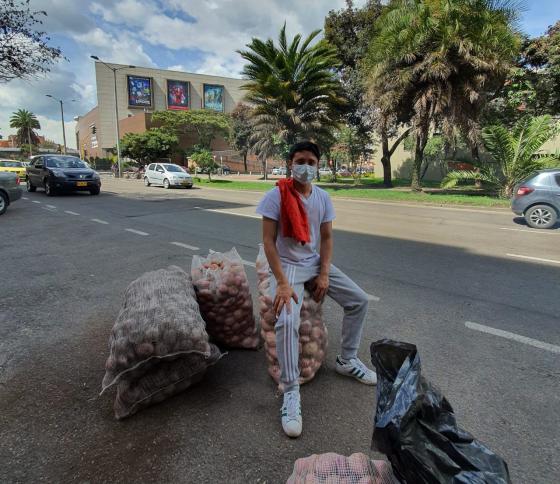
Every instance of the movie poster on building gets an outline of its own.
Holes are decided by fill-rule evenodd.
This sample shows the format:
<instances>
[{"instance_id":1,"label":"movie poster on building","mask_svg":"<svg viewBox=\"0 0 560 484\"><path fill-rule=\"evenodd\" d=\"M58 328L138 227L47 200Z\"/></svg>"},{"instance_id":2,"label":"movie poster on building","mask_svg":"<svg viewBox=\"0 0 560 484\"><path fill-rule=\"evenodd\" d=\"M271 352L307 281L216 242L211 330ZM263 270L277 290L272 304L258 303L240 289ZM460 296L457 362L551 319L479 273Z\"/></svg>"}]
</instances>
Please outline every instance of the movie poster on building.
<instances>
[{"instance_id":1,"label":"movie poster on building","mask_svg":"<svg viewBox=\"0 0 560 484\"><path fill-rule=\"evenodd\" d=\"M224 112L225 108L224 95L224 87L220 85L214 85L204 84L203 89L203 108L206 109L222 112Z\"/></svg>"},{"instance_id":2,"label":"movie poster on building","mask_svg":"<svg viewBox=\"0 0 560 484\"><path fill-rule=\"evenodd\" d=\"M189 81L183 81L167 80L167 106L169 110L188 110L190 103L190 98Z\"/></svg>"},{"instance_id":3,"label":"movie poster on building","mask_svg":"<svg viewBox=\"0 0 560 484\"><path fill-rule=\"evenodd\" d=\"M129 76L127 76L128 84L128 103L129 107L152 107L152 98L153 94L152 85L152 79L148 77Z\"/></svg>"}]
</instances>

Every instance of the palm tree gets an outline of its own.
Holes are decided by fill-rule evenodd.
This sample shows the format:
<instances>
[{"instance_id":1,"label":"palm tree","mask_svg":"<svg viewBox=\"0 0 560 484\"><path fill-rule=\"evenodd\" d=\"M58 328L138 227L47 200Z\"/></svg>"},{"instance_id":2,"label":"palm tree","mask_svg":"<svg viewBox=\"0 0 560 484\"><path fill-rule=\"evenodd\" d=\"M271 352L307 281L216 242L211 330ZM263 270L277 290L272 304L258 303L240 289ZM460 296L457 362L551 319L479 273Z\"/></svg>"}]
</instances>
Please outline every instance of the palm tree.
<instances>
[{"instance_id":1,"label":"palm tree","mask_svg":"<svg viewBox=\"0 0 560 484\"><path fill-rule=\"evenodd\" d=\"M558 126L549 115L532 118L524 118L517 122L511 132L503 125L496 125L485 128L482 132L482 137L487 150L494 160L492 164L487 163L480 165L479 171L455 171L448 173L442 182L442 188L450 188L456 186L459 181L474 181L478 180L487 184L499 191L502 196L510 197L516 184L520 183L536 170L559 164L558 156L546 155L539 152L544 144L558 133Z\"/></svg>"},{"instance_id":2,"label":"palm tree","mask_svg":"<svg viewBox=\"0 0 560 484\"><path fill-rule=\"evenodd\" d=\"M286 24L280 31L278 46L270 39L265 41L255 38L247 45L248 50L238 52L247 62L242 72L248 82L241 87L246 91L246 99L253 107L254 140L262 140L266 145L266 137L275 132L282 141L289 146L302 138L317 139L326 135L336 126L340 111L344 104L340 82L337 78L334 69L338 64L336 51L323 39L312 45L313 40L319 35L320 30L313 31L302 43L301 35L296 35L289 45L286 36Z\"/></svg>"},{"instance_id":3,"label":"palm tree","mask_svg":"<svg viewBox=\"0 0 560 484\"><path fill-rule=\"evenodd\" d=\"M460 128L470 145L476 158L479 131L478 122L481 108L488 93L502 82L518 48L519 42L514 25L518 14L509 0L392 0L379 20L380 30L372 42L370 51L371 75L370 82L381 81L386 90L396 99L405 99L411 95L413 110L412 123L416 140L411 188L420 190L420 171L424 151L430 131L435 125L439 125L445 134L450 136L455 126Z\"/></svg>"},{"instance_id":4,"label":"palm tree","mask_svg":"<svg viewBox=\"0 0 560 484\"><path fill-rule=\"evenodd\" d=\"M24 109L20 109L11 115L10 122L10 128L17 128L17 133L18 143L21 145L28 143L30 150L30 157L32 153L32 145L39 145L39 138L34 129L42 129L39 122L34 114Z\"/></svg>"}]
</instances>

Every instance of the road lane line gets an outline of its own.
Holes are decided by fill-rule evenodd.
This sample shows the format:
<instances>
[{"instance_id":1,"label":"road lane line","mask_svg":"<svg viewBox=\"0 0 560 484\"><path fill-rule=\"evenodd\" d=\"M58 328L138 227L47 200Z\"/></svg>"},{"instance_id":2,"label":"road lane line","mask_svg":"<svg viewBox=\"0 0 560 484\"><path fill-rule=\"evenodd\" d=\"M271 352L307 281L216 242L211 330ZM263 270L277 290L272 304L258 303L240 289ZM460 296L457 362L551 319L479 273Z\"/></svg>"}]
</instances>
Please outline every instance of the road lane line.
<instances>
[{"instance_id":1,"label":"road lane line","mask_svg":"<svg viewBox=\"0 0 560 484\"><path fill-rule=\"evenodd\" d=\"M32 203L41 204L41 202L39 201L33 200Z\"/></svg>"},{"instance_id":2,"label":"road lane line","mask_svg":"<svg viewBox=\"0 0 560 484\"><path fill-rule=\"evenodd\" d=\"M129 231L128 232L143 236L147 236L150 234L145 232L133 229L127 228L126 227L125 231Z\"/></svg>"},{"instance_id":3,"label":"road lane line","mask_svg":"<svg viewBox=\"0 0 560 484\"><path fill-rule=\"evenodd\" d=\"M200 207L194 207L194 208L199 210L212 212L224 214L229 215L239 216L249 218L261 219L263 217L256 215L246 214L242 213L232 212L225 210L215 209L211 209Z\"/></svg>"},{"instance_id":4,"label":"road lane line","mask_svg":"<svg viewBox=\"0 0 560 484\"><path fill-rule=\"evenodd\" d=\"M481 332L498 336L532 346L541 349L555 353L560 354L560 346L554 345L517 334L491 327L468 321L464 323L467 328Z\"/></svg>"},{"instance_id":5,"label":"road lane line","mask_svg":"<svg viewBox=\"0 0 560 484\"><path fill-rule=\"evenodd\" d=\"M366 292L368 301L372 301L379 302L380 300L380 298L374 295L368 294Z\"/></svg>"},{"instance_id":6,"label":"road lane line","mask_svg":"<svg viewBox=\"0 0 560 484\"><path fill-rule=\"evenodd\" d=\"M179 242L170 242L170 244L184 248L191 250L196 251L200 250L200 248L195 246L190 245Z\"/></svg>"},{"instance_id":7,"label":"road lane line","mask_svg":"<svg viewBox=\"0 0 560 484\"><path fill-rule=\"evenodd\" d=\"M500 227L500 230L504 230L513 231L523 232L531 234L552 235L560 235L560 232L549 231L543 230L534 229L534 230L523 229Z\"/></svg>"},{"instance_id":8,"label":"road lane line","mask_svg":"<svg viewBox=\"0 0 560 484\"><path fill-rule=\"evenodd\" d=\"M29 200L29 198L27 197L22 197L23 200Z\"/></svg>"},{"instance_id":9,"label":"road lane line","mask_svg":"<svg viewBox=\"0 0 560 484\"><path fill-rule=\"evenodd\" d=\"M254 262L249 261L242 259L242 263L245 265L252 267L256 267L256 263Z\"/></svg>"},{"instance_id":10,"label":"road lane line","mask_svg":"<svg viewBox=\"0 0 560 484\"><path fill-rule=\"evenodd\" d=\"M53 205L46 204L46 207L51 209L55 209L55 211L57 207Z\"/></svg>"},{"instance_id":11,"label":"road lane line","mask_svg":"<svg viewBox=\"0 0 560 484\"><path fill-rule=\"evenodd\" d=\"M103 224L109 224L109 222L102 220L94 218L90 219L90 220L96 223Z\"/></svg>"},{"instance_id":12,"label":"road lane line","mask_svg":"<svg viewBox=\"0 0 560 484\"><path fill-rule=\"evenodd\" d=\"M536 257L529 256L516 254L512 254L508 253L509 254L505 254L510 257L523 259L536 261L541 262L557 264L560 264L560 261L556 260L540 258Z\"/></svg>"},{"instance_id":13,"label":"road lane line","mask_svg":"<svg viewBox=\"0 0 560 484\"><path fill-rule=\"evenodd\" d=\"M81 214L71 211L65 211L63 212L68 214L77 216Z\"/></svg>"}]
</instances>

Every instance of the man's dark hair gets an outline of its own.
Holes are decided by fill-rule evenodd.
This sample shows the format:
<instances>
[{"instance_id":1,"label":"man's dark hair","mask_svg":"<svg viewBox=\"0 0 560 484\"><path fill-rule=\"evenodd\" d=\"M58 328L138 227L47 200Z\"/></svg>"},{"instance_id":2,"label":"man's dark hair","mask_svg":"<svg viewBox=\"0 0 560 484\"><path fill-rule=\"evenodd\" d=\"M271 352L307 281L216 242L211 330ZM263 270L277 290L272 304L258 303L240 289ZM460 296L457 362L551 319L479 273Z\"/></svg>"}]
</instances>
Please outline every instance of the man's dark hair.
<instances>
[{"instance_id":1,"label":"man's dark hair","mask_svg":"<svg viewBox=\"0 0 560 484\"><path fill-rule=\"evenodd\" d=\"M294 156L297 152L308 151L312 153L316 156L318 161L320 160L321 156L320 150L317 144L310 141L303 141L297 143L292 146L289 152L288 156L290 161L292 161Z\"/></svg>"}]
</instances>

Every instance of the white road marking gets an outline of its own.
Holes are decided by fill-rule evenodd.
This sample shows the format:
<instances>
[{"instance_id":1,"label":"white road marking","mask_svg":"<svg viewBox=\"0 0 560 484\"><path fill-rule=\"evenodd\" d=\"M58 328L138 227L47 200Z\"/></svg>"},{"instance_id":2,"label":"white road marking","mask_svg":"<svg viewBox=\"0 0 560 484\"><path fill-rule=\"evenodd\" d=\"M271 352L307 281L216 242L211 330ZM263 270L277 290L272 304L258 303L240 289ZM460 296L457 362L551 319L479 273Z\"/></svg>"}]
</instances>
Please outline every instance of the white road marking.
<instances>
[{"instance_id":1,"label":"white road marking","mask_svg":"<svg viewBox=\"0 0 560 484\"><path fill-rule=\"evenodd\" d=\"M179 242L170 242L170 244L184 248L191 250L196 251L200 250L199 247L194 246L186 244Z\"/></svg>"},{"instance_id":2,"label":"white road marking","mask_svg":"<svg viewBox=\"0 0 560 484\"><path fill-rule=\"evenodd\" d=\"M127 228L124 230L138 235L144 236L148 236L150 234L145 232L133 229Z\"/></svg>"},{"instance_id":3,"label":"white road marking","mask_svg":"<svg viewBox=\"0 0 560 484\"><path fill-rule=\"evenodd\" d=\"M531 234L552 235L560 235L560 232L556 232L552 231L535 229L532 230L528 229L522 229L514 228L500 227L500 230L504 230L513 231L523 232Z\"/></svg>"},{"instance_id":4,"label":"white road marking","mask_svg":"<svg viewBox=\"0 0 560 484\"><path fill-rule=\"evenodd\" d=\"M256 267L256 263L254 262L249 261L242 259L242 263L245 265L252 267Z\"/></svg>"},{"instance_id":5,"label":"white road marking","mask_svg":"<svg viewBox=\"0 0 560 484\"><path fill-rule=\"evenodd\" d=\"M41 202L39 201L33 200L32 203L41 204Z\"/></svg>"},{"instance_id":6,"label":"white road marking","mask_svg":"<svg viewBox=\"0 0 560 484\"><path fill-rule=\"evenodd\" d=\"M96 223L103 224L109 224L109 222L102 220L94 218L90 219L90 220Z\"/></svg>"},{"instance_id":7,"label":"white road marking","mask_svg":"<svg viewBox=\"0 0 560 484\"><path fill-rule=\"evenodd\" d=\"M63 212L68 214L77 216L81 214L71 211L65 211Z\"/></svg>"},{"instance_id":8,"label":"white road marking","mask_svg":"<svg viewBox=\"0 0 560 484\"><path fill-rule=\"evenodd\" d=\"M524 255L512 254L508 253L507 256L517 258L536 261L541 262L557 264L560 264L560 260L547 259L529 256Z\"/></svg>"},{"instance_id":9,"label":"white road marking","mask_svg":"<svg viewBox=\"0 0 560 484\"><path fill-rule=\"evenodd\" d=\"M498 336L532 346L541 349L555 353L560 354L560 346L555 345L544 342L506 331L468 321L465 322L465 326L470 329L493 335Z\"/></svg>"},{"instance_id":10,"label":"white road marking","mask_svg":"<svg viewBox=\"0 0 560 484\"><path fill-rule=\"evenodd\" d=\"M47 204L46 207L51 209L55 209L55 211L57 207L56 206Z\"/></svg>"},{"instance_id":11,"label":"white road marking","mask_svg":"<svg viewBox=\"0 0 560 484\"><path fill-rule=\"evenodd\" d=\"M212 212L230 215L239 216L250 218L260 219L263 217L256 215L246 214L242 213L232 212L226 210L212 209L200 207L193 207L196 209Z\"/></svg>"},{"instance_id":12,"label":"white road marking","mask_svg":"<svg viewBox=\"0 0 560 484\"><path fill-rule=\"evenodd\" d=\"M380 302L380 298L374 295L368 294L367 295L367 299L370 301Z\"/></svg>"},{"instance_id":13,"label":"white road marking","mask_svg":"<svg viewBox=\"0 0 560 484\"><path fill-rule=\"evenodd\" d=\"M29 200L29 198L27 197L22 197L23 200Z\"/></svg>"}]
</instances>

